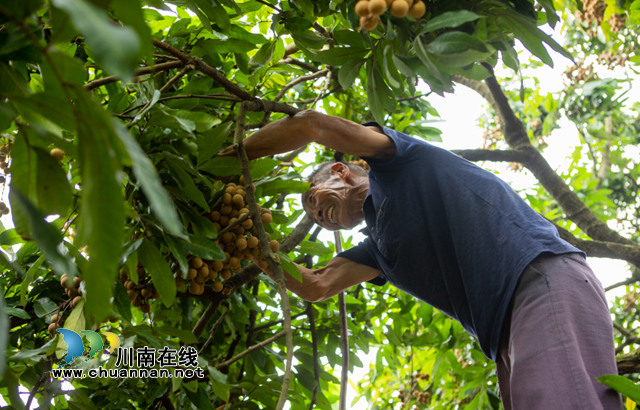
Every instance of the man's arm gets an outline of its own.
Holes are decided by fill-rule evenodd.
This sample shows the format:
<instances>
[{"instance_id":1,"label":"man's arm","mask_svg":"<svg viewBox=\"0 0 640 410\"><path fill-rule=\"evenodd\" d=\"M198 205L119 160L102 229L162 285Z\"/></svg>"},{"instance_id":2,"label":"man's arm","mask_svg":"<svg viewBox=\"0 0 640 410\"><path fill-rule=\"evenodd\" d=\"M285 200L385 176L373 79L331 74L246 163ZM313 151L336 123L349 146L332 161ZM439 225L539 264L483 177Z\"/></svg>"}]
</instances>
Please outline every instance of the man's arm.
<instances>
[{"instance_id":1,"label":"man's arm","mask_svg":"<svg viewBox=\"0 0 640 410\"><path fill-rule=\"evenodd\" d=\"M311 142L315 142L344 153L371 158L385 159L392 158L395 154L395 143L376 127L364 127L351 121L310 110L306 110L289 117L270 123L244 140L244 146L250 160L256 158L278 154L294 150ZM235 154L230 146L217 155L226 156Z\"/></svg>"},{"instance_id":2,"label":"man's arm","mask_svg":"<svg viewBox=\"0 0 640 410\"><path fill-rule=\"evenodd\" d=\"M294 278L285 271L285 276L287 280L286 285L288 289L303 299L312 302L316 302L325 300L351 287L378 277L381 273L379 270L357 263L345 258L339 257L334 257L324 268L316 269L310 269L297 265L301 272L303 281L301 282Z\"/></svg>"}]
</instances>

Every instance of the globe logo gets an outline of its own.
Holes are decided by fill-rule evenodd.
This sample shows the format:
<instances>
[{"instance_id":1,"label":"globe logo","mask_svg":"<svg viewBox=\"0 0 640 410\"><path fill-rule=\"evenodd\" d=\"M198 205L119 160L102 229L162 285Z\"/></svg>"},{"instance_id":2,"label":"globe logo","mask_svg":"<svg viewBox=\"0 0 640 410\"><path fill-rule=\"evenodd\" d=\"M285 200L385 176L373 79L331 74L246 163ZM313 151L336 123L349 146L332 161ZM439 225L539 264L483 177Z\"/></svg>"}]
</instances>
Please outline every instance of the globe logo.
<instances>
[{"instance_id":1,"label":"globe logo","mask_svg":"<svg viewBox=\"0 0 640 410\"><path fill-rule=\"evenodd\" d=\"M82 336L77 332L67 329L56 329L62 335L63 341L68 345L64 356L65 366L73 362L74 358L83 356L85 348ZM90 349L88 357L84 360L88 360L95 357L100 351L104 350L104 343L100 333L87 330L80 331L85 337L89 344ZM101 335L104 335L109 343L109 353L114 352L120 347L120 340L118 336L110 332L105 332Z\"/></svg>"}]
</instances>

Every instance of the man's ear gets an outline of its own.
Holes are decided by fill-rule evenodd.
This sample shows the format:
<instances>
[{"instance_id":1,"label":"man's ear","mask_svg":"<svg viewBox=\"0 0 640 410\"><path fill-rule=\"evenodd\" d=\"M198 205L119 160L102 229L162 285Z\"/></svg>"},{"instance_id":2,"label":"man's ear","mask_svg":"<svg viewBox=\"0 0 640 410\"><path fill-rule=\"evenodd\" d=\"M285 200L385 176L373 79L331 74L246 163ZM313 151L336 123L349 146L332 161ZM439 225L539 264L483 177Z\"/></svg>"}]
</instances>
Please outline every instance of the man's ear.
<instances>
[{"instance_id":1,"label":"man's ear","mask_svg":"<svg viewBox=\"0 0 640 410\"><path fill-rule=\"evenodd\" d=\"M348 178L350 174L350 170L347 165L343 163L337 162L339 163L332 164L331 167L331 171L332 175L339 175L344 181Z\"/></svg>"}]
</instances>

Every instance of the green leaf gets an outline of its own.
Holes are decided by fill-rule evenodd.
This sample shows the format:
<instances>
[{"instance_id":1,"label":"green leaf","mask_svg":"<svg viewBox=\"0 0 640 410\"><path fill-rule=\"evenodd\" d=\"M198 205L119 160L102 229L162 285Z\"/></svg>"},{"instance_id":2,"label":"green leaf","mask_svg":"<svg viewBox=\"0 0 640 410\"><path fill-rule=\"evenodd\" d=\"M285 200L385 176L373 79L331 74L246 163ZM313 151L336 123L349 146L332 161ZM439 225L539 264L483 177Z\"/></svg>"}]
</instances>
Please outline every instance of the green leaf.
<instances>
[{"instance_id":1,"label":"green leaf","mask_svg":"<svg viewBox=\"0 0 640 410\"><path fill-rule=\"evenodd\" d=\"M210 54L214 54L231 53L235 52L240 53L246 53L256 48L256 44L247 40L234 38L230 38L225 40L215 39L199 39L194 46L193 51L194 55L202 56Z\"/></svg>"},{"instance_id":2,"label":"green leaf","mask_svg":"<svg viewBox=\"0 0 640 410\"><path fill-rule=\"evenodd\" d=\"M46 343L40 347L36 349L22 349L14 355L8 358L8 361L13 362L22 362L27 359L43 354L47 353L51 350L56 339L54 338ZM0 333L0 340L2 340L3 333ZM6 335L8 336L9 332L7 331ZM4 300L1 297L0 300ZM0 314L1 318L3 314ZM0 322L2 321L0 318ZM4 355L1 356L4 357Z\"/></svg>"},{"instance_id":3,"label":"green leaf","mask_svg":"<svg viewBox=\"0 0 640 410\"><path fill-rule=\"evenodd\" d=\"M193 255L208 260L214 260L223 261L225 258L223 250L213 241L199 236L188 234L189 241L179 238L174 238L175 247L180 251L189 255Z\"/></svg>"},{"instance_id":4,"label":"green leaf","mask_svg":"<svg viewBox=\"0 0 640 410\"><path fill-rule=\"evenodd\" d=\"M263 176L274 169L274 168L280 164L280 161L270 158L263 158L258 160L250 162L250 170L251 176L253 180L257 179Z\"/></svg>"},{"instance_id":5,"label":"green leaf","mask_svg":"<svg viewBox=\"0 0 640 410\"><path fill-rule=\"evenodd\" d=\"M640 387L628 379L622 376L616 375L605 375L596 378L599 382L619 392L637 403L640 403Z\"/></svg>"},{"instance_id":6,"label":"green leaf","mask_svg":"<svg viewBox=\"0 0 640 410\"><path fill-rule=\"evenodd\" d=\"M62 241L62 234L51 224L45 222L44 217L22 193L17 188L11 188L10 193L12 208L19 207L26 215L28 227L36 242L43 251L47 259L55 271L60 275L66 273L70 276L75 276L76 272L75 265L71 262L69 258L61 254L58 246Z\"/></svg>"},{"instance_id":7,"label":"green leaf","mask_svg":"<svg viewBox=\"0 0 640 410\"><path fill-rule=\"evenodd\" d=\"M5 306L4 309L4 313L11 316L17 317L23 319L30 319L30 317L28 313L22 309L14 308Z\"/></svg>"},{"instance_id":8,"label":"green leaf","mask_svg":"<svg viewBox=\"0 0 640 410\"><path fill-rule=\"evenodd\" d=\"M280 257L280 261L282 268L291 276L298 281L302 283L302 275L299 269L290 259L287 255L282 252L277 252L278 256Z\"/></svg>"},{"instance_id":9,"label":"green leaf","mask_svg":"<svg viewBox=\"0 0 640 410\"><path fill-rule=\"evenodd\" d=\"M272 58L277 41L267 43L262 46L254 56L249 60L248 64L254 68L259 68L264 66L268 64L271 59Z\"/></svg>"},{"instance_id":10,"label":"green leaf","mask_svg":"<svg viewBox=\"0 0 640 410\"><path fill-rule=\"evenodd\" d=\"M400 72L401 73L407 77L415 77L417 74L399 57L392 53L392 59L396 67Z\"/></svg>"},{"instance_id":11,"label":"green leaf","mask_svg":"<svg viewBox=\"0 0 640 410\"><path fill-rule=\"evenodd\" d=\"M207 172L217 176L225 176L236 175L241 172L240 159L233 157L217 157L206 162L198 168L200 169L198 170Z\"/></svg>"},{"instance_id":12,"label":"green leaf","mask_svg":"<svg viewBox=\"0 0 640 410\"><path fill-rule=\"evenodd\" d=\"M312 31L308 30L303 32L292 32L291 35L295 42L299 42L308 48L316 50L321 48L327 43L327 38L316 36Z\"/></svg>"},{"instance_id":13,"label":"green leaf","mask_svg":"<svg viewBox=\"0 0 640 410\"><path fill-rule=\"evenodd\" d=\"M338 75L338 79L341 86L345 89L349 89L353 84L355 80L359 74L361 68L365 61L361 59L353 59L344 64L340 69Z\"/></svg>"},{"instance_id":14,"label":"green leaf","mask_svg":"<svg viewBox=\"0 0 640 410\"><path fill-rule=\"evenodd\" d=\"M176 289L174 277L169 266L165 260L163 255L153 243L146 237L138 250L138 256L140 261L150 275L154 285L161 297L163 304L168 307L172 305L176 296Z\"/></svg>"},{"instance_id":15,"label":"green leaf","mask_svg":"<svg viewBox=\"0 0 640 410\"><path fill-rule=\"evenodd\" d=\"M217 237L217 231L214 225L209 219L202 216L197 212L190 206L180 201L175 201L181 211L187 218L192 224L197 234L201 235L207 238L214 239Z\"/></svg>"},{"instance_id":16,"label":"green leaf","mask_svg":"<svg viewBox=\"0 0 640 410\"><path fill-rule=\"evenodd\" d=\"M303 254L307 254L319 256L330 254L333 252L332 250L321 243L317 242L304 241L299 244L299 249L295 250Z\"/></svg>"},{"instance_id":17,"label":"green leaf","mask_svg":"<svg viewBox=\"0 0 640 410\"><path fill-rule=\"evenodd\" d=\"M182 343L186 344L197 343L197 339L191 330L187 330L179 329L173 327L167 326L163 326L156 328L157 332L166 334L170 336L178 338Z\"/></svg>"},{"instance_id":18,"label":"green leaf","mask_svg":"<svg viewBox=\"0 0 640 410\"><path fill-rule=\"evenodd\" d=\"M433 62L427 51L424 47L421 40L420 35L414 40L413 47L416 54L420 60L425 66L431 75L442 82L442 84L450 84L451 81L449 76L441 71Z\"/></svg>"},{"instance_id":19,"label":"green leaf","mask_svg":"<svg viewBox=\"0 0 640 410\"><path fill-rule=\"evenodd\" d=\"M73 310L64 323L63 328L66 329L71 330L77 333L81 333L79 332L86 329L85 308L85 298L81 298L80 300ZM65 355L66 345L62 337L58 336L58 341L56 349L56 356L60 359ZM107 312L107 315L111 312Z\"/></svg>"},{"instance_id":20,"label":"green leaf","mask_svg":"<svg viewBox=\"0 0 640 410\"><path fill-rule=\"evenodd\" d=\"M332 66L341 66L353 60L363 60L366 54L369 53L369 50L355 47L335 47L335 48L318 52L315 57L316 61Z\"/></svg>"},{"instance_id":21,"label":"green leaf","mask_svg":"<svg viewBox=\"0 0 640 410\"><path fill-rule=\"evenodd\" d=\"M186 278L188 271L189 267L187 259L184 252L182 252L178 249L176 245L176 241L170 235L164 234L164 238L166 242L169 249L175 258L179 265L182 273L182 277Z\"/></svg>"},{"instance_id":22,"label":"green leaf","mask_svg":"<svg viewBox=\"0 0 640 410\"><path fill-rule=\"evenodd\" d=\"M122 27L113 23L105 12L89 3L81 0L52 0L52 4L67 13L76 29L85 36L85 40L95 55L99 63L106 71L120 79L128 80L132 77L142 50L140 39L135 30L130 27Z\"/></svg>"},{"instance_id":23,"label":"green leaf","mask_svg":"<svg viewBox=\"0 0 640 410\"><path fill-rule=\"evenodd\" d=\"M225 384L221 383L214 379L211 379L211 386L214 394L223 401L225 401L225 402L229 400L230 393L230 389Z\"/></svg>"},{"instance_id":24,"label":"green leaf","mask_svg":"<svg viewBox=\"0 0 640 410\"><path fill-rule=\"evenodd\" d=\"M20 299L22 306L27 306L27 301L26 296L29 289L30 284L37 276L38 271L43 262L44 262L45 258L44 256L40 256L32 265L27 272L21 284L20 291Z\"/></svg>"},{"instance_id":25,"label":"green leaf","mask_svg":"<svg viewBox=\"0 0 640 410\"><path fill-rule=\"evenodd\" d=\"M7 352L9 344L10 332L10 321L7 314L4 311L5 305L4 294L0 299L0 350L4 353L0 355L0 376L4 377L5 371L6 369L7 355L5 352Z\"/></svg>"},{"instance_id":26,"label":"green leaf","mask_svg":"<svg viewBox=\"0 0 640 410\"><path fill-rule=\"evenodd\" d=\"M448 27L457 27L467 22L475 20L482 17L476 13L466 10L459 10L461 11L447 12L442 14L428 21L425 27L420 31L419 35L432 31Z\"/></svg>"},{"instance_id":27,"label":"green leaf","mask_svg":"<svg viewBox=\"0 0 640 410\"><path fill-rule=\"evenodd\" d=\"M34 303L34 310L36 314L39 318L43 317L51 312L59 306L48 298L44 297L43 299L42 297L37 299Z\"/></svg>"},{"instance_id":28,"label":"green leaf","mask_svg":"<svg viewBox=\"0 0 640 410\"><path fill-rule=\"evenodd\" d=\"M117 312L126 322L131 323L132 319L131 306L131 301L124 286L120 281L116 281L114 287L113 291L114 299L114 305Z\"/></svg>"},{"instance_id":29,"label":"green leaf","mask_svg":"<svg viewBox=\"0 0 640 410\"><path fill-rule=\"evenodd\" d=\"M151 204L151 208L163 227L170 233L176 235L180 235L185 230L179 218L172 200L167 192L163 187L160 178L154 165L130 134L126 128L119 123L115 128L118 137L124 146L132 161L134 174L140 184L145 195Z\"/></svg>"},{"instance_id":30,"label":"green leaf","mask_svg":"<svg viewBox=\"0 0 640 410\"><path fill-rule=\"evenodd\" d=\"M12 229L8 229L0 233L0 246L10 246L22 243L24 243L24 241L13 227Z\"/></svg>"},{"instance_id":31,"label":"green leaf","mask_svg":"<svg viewBox=\"0 0 640 410\"><path fill-rule=\"evenodd\" d=\"M429 52L436 54L456 54L472 50L483 52L489 52L485 44L476 38L464 32L455 31L442 34L429 44L427 48Z\"/></svg>"},{"instance_id":32,"label":"green leaf","mask_svg":"<svg viewBox=\"0 0 640 410\"><path fill-rule=\"evenodd\" d=\"M39 208L49 215L53 214L66 215L69 208L71 207L73 198L71 188L64 172L59 163L47 152L43 150L34 148L37 158L37 186L36 190Z\"/></svg>"},{"instance_id":33,"label":"green leaf","mask_svg":"<svg viewBox=\"0 0 640 410\"><path fill-rule=\"evenodd\" d=\"M171 174L173 178L178 184L179 188L184 191L188 198L192 200L201 207L207 212L210 212L210 209L202 193L196 186L192 179L187 172L183 169L171 163L167 164L171 170Z\"/></svg>"},{"instance_id":34,"label":"green leaf","mask_svg":"<svg viewBox=\"0 0 640 410\"><path fill-rule=\"evenodd\" d=\"M549 26L553 29L558 21L559 21L559 17L557 16L553 1L549 0L538 0L538 4L542 5L545 10L546 15Z\"/></svg>"},{"instance_id":35,"label":"green leaf","mask_svg":"<svg viewBox=\"0 0 640 410\"><path fill-rule=\"evenodd\" d=\"M198 146L197 156L198 160L198 164L202 164L211 159L220 149L225 140L229 137L229 133L234 123L232 122L226 122L202 134L197 142Z\"/></svg>"},{"instance_id":36,"label":"green leaf","mask_svg":"<svg viewBox=\"0 0 640 410\"><path fill-rule=\"evenodd\" d=\"M206 410L216 410L207 395L202 384L197 384L196 380L196 386L197 392L193 392L188 389L184 390L186 394L189 399L197 409Z\"/></svg>"}]
</instances>

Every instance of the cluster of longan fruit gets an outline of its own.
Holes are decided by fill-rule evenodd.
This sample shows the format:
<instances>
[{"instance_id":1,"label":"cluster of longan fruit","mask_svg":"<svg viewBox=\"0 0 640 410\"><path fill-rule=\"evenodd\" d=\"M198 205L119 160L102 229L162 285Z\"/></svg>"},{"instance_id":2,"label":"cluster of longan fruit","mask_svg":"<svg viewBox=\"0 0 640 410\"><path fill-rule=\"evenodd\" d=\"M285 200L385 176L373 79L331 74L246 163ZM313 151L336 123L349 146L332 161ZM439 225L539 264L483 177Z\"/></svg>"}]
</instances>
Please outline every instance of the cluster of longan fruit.
<instances>
[{"instance_id":1,"label":"cluster of longan fruit","mask_svg":"<svg viewBox=\"0 0 640 410\"><path fill-rule=\"evenodd\" d=\"M138 277L138 284L128 278L127 274L122 270L120 270L120 279L127 291L127 293L131 301L132 306L139 307L141 311L148 314L151 310L150 299L160 299L160 296L158 292L150 281L150 278L143 266L139 264L136 270Z\"/></svg>"},{"instance_id":2,"label":"cluster of longan fruit","mask_svg":"<svg viewBox=\"0 0 640 410\"><path fill-rule=\"evenodd\" d=\"M357 160L349 161L349 163L354 164L360 166L366 170L367 172L369 171L369 167L368 163L364 160L362 159Z\"/></svg>"},{"instance_id":3,"label":"cluster of longan fruit","mask_svg":"<svg viewBox=\"0 0 640 410\"><path fill-rule=\"evenodd\" d=\"M233 272L237 272L242 269L241 260L251 261L255 258L262 269L268 269L265 255L261 248L252 219L248 218L217 238L216 243L223 249L225 258L223 261L206 260L196 257L191 257L189 261L189 270L186 279L179 274L176 277L176 286L180 288L187 285L187 281L192 281L188 285L189 292L197 296L204 292L205 282L212 280L212 290L219 293L223 288L223 283L215 280L219 277L223 281L229 279ZM226 185L225 191L217 205L213 207L208 217L219 232L250 212L245 201L246 195L244 185L244 178L240 176L240 185L231 182ZM258 204L262 222L266 225L271 223L273 219L270 209L264 209ZM270 240L270 248L275 254L279 249L279 243L275 240Z\"/></svg>"},{"instance_id":4,"label":"cluster of longan fruit","mask_svg":"<svg viewBox=\"0 0 640 410\"><path fill-rule=\"evenodd\" d=\"M428 392L422 392L416 391L414 390L412 394L417 400L419 404L428 404L431 394Z\"/></svg>"},{"instance_id":5,"label":"cluster of longan fruit","mask_svg":"<svg viewBox=\"0 0 640 410\"><path fill-rule=\"evenodd\" d=\"M84 281L79 277L74 277L72 281L69 282L69 277L66 273L61 276L60 281L61 286L65 287L65 292L71 301L71 307L74 308L78 303L81 299L82 292L80 288L80 284Z\"/></svg>"},{"instance_id":6,"label":"cluster of longan fruit","mask_svg":"<svg viewBox=\"0 0 640 410\"><path fill-rule=\"evenodd\" d=\"M0 148L0 170L1 168L4 174L9 174L10 172L10 165L9 165L7 156L9 152L9 146L5 145Z\"/></svg>"},{"instance_id":7,"label":"cluster of longan fruit","mask_svg":"<svg viewBox=\"0 0 640 410\"><path fill-rule=\"evenodd\" d=\"M420 0L362 0L356 3L355 10L356 14L360 17L360 28L364 30L371 31L378 25L380 21L378 16L384 14L388 9L393 16L400 18L404 18L408 14L417 19L421 18L426 13L426 5Z\"/></svg>"}]
</instances>

